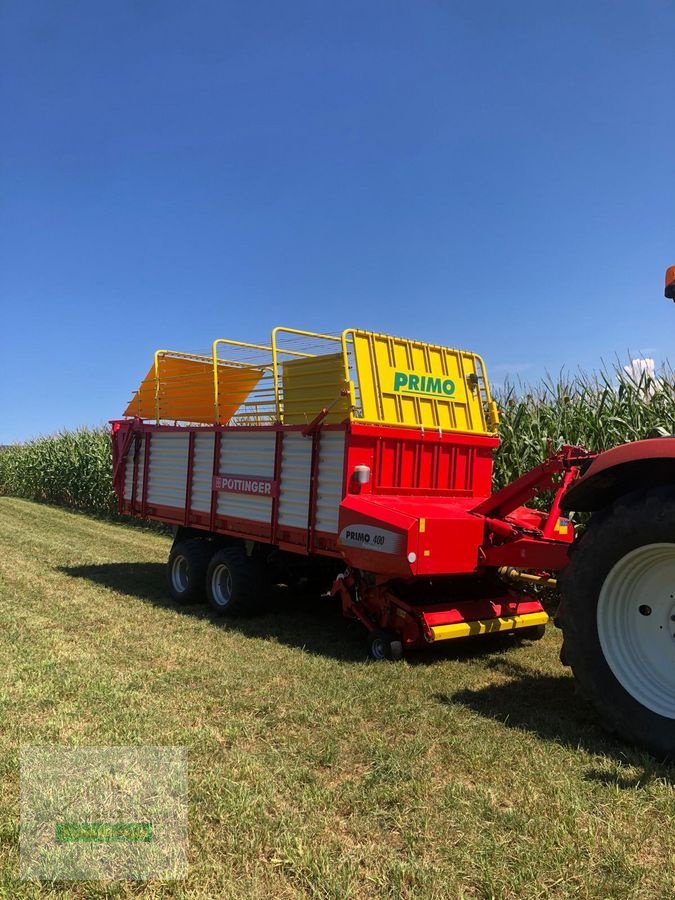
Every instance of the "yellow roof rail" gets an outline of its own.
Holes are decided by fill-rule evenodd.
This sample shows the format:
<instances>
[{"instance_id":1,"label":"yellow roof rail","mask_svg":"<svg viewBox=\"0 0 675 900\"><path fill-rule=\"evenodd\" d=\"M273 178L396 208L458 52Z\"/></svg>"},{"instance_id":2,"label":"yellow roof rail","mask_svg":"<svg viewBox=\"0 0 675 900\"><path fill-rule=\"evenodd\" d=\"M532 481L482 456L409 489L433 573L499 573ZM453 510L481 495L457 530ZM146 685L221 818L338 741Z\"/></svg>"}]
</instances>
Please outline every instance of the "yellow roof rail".
<instances>
[{"instance_id":1,"label":"yellow roof rail","mask_svg":"<svg viewBox=\"0 0 675 900\"><path fill-rule=\"evenodd\" d=\"M218 338L213 343L210 355L158 349L152 366L124 413L150 420L213 424L310 424L319 414L325 422L355 421L488 435L497 429L497 409L491 398L483 360L476 353L357 329L346 329L340 336L280 327L273 329L270 344L257 344Z\"/></svg>"}]
</instances>

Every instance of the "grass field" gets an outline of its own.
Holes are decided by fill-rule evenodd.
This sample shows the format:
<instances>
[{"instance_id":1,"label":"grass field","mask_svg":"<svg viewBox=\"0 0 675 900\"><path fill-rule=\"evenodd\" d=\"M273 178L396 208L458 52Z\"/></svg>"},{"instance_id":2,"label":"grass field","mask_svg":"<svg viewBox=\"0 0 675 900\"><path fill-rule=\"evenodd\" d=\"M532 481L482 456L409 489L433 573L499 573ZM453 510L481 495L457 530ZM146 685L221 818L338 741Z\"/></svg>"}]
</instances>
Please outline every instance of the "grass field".
<instances>
[{"instance_id":1,"label":"grass field","mask_svg":"<svg viewBox=\"0 0 675 900\"><path fill-rule=\"evenodd\" d=\"M1 896L271 898L419 897L424 898L671 898L675 895L674 772L604 736L590 711L575 695L572 680L558 663L559 637L552 629L540 644L474 643L421 654L399 664L366 663L362 633L325 600L293 606L248 622L222 624L202 606L179 609L165 598L163 566L170 542L164 536L17 499L0 498L0 632L2 668L0 755ZM38 884L17 882L19 819L18 748L27 745L186 745L189 755L190 866L187 880L170 884Z\"/></svg>"}]
</instances>

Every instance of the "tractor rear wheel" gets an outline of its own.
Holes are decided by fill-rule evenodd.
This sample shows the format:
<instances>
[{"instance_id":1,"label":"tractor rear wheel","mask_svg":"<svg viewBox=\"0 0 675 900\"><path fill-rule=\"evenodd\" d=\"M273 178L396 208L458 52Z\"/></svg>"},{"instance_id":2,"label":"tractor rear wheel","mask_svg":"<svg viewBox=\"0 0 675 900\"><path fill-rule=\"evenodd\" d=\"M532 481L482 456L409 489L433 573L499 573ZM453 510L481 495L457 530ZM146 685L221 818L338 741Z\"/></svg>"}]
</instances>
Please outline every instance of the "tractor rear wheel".
<instances>
[{"instance_id":1,"label":"tractor rear wheel","mask_svg":"<svg viewBox=\"0 0 675 900\"><path fill-rule=\"evenodd\" d=\"M245 616L260 611L264 584L259 565L247 555L243 547L234 546L222 549L215 553L211 559L206 576L206 590L209 603L218 614L224 616Z\"/></svg>"},{"instance_id":2,"label":"tractor rear wheel","mask_svg":"<svg viewBox=\"0 0 675 900\"><path fill-rule=\"evenodd\" d=\"M211 550L207 541L198 538L179 541L172 546L167 563L167 583L170 596L177 602L183 604L203 600L205 588L205 578Z\"/></svg>"},{"instance_id":3,"label":"tractor rear wheel","mask_svg":"<svg viewBox=\"0 0 675 900\"><path fill-rule=\"evenodd\" d=\"M562 657L610 730L661 758L675 758L675 490L668 487L632 493L592 518L585 533L572 551L570 564L561 577L561 605L558 620L564 634Z\"/></svg>"}]
</instances>

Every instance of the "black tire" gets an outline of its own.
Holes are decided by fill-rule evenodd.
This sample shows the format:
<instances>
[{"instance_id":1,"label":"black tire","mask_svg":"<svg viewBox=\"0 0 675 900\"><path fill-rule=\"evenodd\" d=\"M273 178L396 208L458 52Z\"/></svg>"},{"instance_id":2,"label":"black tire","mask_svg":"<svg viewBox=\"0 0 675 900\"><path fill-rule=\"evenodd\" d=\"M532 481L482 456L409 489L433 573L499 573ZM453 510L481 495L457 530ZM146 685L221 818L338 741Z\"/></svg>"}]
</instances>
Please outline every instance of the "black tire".
<instances>
[{"instance_id":1,"label":"black tire","mask_svg":"<svg viewBox=\"0 0 675 900\"><path fill-rule=\"evenodd\" d=\"M563 631L564 639L561 660L570 667L583 692L596 708L606 729L662 759L675 758L675 708L671 713L668 699L671 683L650 675L671 654L670 641L675 645L672 605L675 601L675 583L669 596L658 585L659 572L670 573L671 557L675 560L675 488L659 488L634 493L618 500L606 510L593 515L584 534L572 550L570 563L560 579L561 603L556 622ZM660 708L667 716L648 707L652 704ZM603 650L603 639L608 650L609 660ZM651 565L652 554L660 554ZM651 605L645 603L644 596L653 601Z\"/></svg>"},{"instance_id":2,"label":"black tire","mask_svg":"<svg viewBox=\"0 0 675 900\"><path fill-rule=\"evenodd\" d=\"M368 650L370 658L375 661L390 660L396 661L401 659L403 654L403 648L401 640L394 633L382 630L374 630L368 634Z\"/></svg>"},{"instance_id":3,"label":"black tire","mask_svg":"<svg viewBox=\"0 0 675 900\"><path fill-rule=\"evenodd\" d=\"M206 591L208 602L218 615L231 617L250 615L260 611L263 602L264 586L260 565L247 556L243 547L229 547L216 552L211 559L206 575Z\"/></svg>"},{"instance_id":4,"label":"black tire","mask_svg":"<svg viewBox=\"0 0 675 900\"><path fill-rule=\"evenodd\" d=\"M517 638L533 641L538 641L544 638L546 631L546 625L542 625L530 626L516 630L514 633Z\"/></svg>"},{"instance_id":5,"label":"black tire","mask_svg":"<svg viewBox=\"0 0 675 900\"><path fill-rule=\"evenodd\" d=\"M195 538L174 543L169 554L167 565L167 584L169 593L173 600L181 604L204 601L206 576L211 550L209 543L205 539Z\"/></svg>"}]
</instances>

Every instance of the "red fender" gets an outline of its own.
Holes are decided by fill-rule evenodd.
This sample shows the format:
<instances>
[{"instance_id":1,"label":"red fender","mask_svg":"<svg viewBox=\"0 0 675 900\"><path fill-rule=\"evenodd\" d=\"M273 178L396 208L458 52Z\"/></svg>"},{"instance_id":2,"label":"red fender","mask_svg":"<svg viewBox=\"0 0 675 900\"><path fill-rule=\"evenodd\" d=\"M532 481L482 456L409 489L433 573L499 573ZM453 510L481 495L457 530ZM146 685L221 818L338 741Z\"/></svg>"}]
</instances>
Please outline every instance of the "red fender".
<instances>
[{"instance_id":1,"label":"red fender","mask_svg":"<svg viewBox=\"0 0 675 900\"><path fill-rule=\"evenodd\" d=\"M621 445L599 454L577 480L570 487L561 498L561 509L568 511L596 511L610 504L621 496L634 491L661 485L675 485L675 438L667 437L642 440Z\"/></svg>"}]
</instances>

